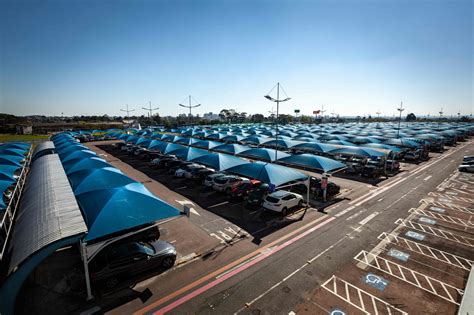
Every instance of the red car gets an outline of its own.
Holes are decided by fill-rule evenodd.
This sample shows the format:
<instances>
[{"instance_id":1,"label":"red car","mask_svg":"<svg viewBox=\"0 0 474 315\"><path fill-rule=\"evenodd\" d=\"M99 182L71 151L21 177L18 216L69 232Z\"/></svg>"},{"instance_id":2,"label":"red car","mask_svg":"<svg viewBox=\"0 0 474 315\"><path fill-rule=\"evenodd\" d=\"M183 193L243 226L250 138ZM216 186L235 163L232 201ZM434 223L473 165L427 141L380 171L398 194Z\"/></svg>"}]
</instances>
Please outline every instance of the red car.
<instances>
[{"instance_id":1,"label":"red car","mask_svg":"<svg viewBox=\"0 0 474 315\"><path fill-rule=\"evenodd\" d=\"M236 198L242 198L246 197L251 190L258 186L262 185L262 182L258 180L250 180L249 182L245 182L231 189L229 193L230 196Z\"/></svg>"}]
</instances>

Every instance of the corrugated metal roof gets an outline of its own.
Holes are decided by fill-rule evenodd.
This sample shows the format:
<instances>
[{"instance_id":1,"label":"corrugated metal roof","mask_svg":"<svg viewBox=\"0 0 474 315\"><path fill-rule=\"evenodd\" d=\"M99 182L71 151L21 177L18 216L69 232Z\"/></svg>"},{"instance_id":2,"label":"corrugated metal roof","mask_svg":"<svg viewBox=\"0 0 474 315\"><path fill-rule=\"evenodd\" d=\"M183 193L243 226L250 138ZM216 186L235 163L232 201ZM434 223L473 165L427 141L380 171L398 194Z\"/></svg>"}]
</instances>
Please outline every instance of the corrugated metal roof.
<instances>
[{"instance_id":1,"label":"corrugated metal roof","mask_svg":"<svg viewBox=\"0 0 474 315\"><path fill-rule=\"evenodd\" d=\"M9 271L10 272L32 254L55 241L78 234L87 232L87 228L82 215L59 158L57 154L51 154L40 157L33 163L26 183L11 239L10 248L12 255Z\"/></svg>"},{"instance_id":2,"label":"corrugated metal roof","mask_svg":"<svg viewBox=\"0 0 474 315\"><path fill-rule=\"evenodd\" d=\"M51 141L47 141L41 143L36 146L34 152L33 150L32 158L33 160L37 158L41 152L45 151L46 150L54 150L55 148L55 146L53 142Z\"/></svg>"}]
</instances>

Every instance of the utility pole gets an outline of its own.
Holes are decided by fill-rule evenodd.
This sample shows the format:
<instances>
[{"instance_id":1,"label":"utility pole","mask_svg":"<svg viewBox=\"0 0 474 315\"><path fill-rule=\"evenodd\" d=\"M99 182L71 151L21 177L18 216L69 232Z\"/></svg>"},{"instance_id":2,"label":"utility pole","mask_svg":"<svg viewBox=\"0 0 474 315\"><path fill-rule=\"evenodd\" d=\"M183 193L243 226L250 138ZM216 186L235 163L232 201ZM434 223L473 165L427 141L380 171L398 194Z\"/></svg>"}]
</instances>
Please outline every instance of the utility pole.
<instances>
[{"instance_id":1,"label":"utility pole","mask_svg":"<svg viewBox=\"0 0 474 315\"><path fill-rule=\"evenodd\" d=\"M459 108L457 115L458 115L458 119L460 122L460 117L461 113Z\"/></svg>"},{"instance_id":2,"label":"utility pole","mask_svg":"<svg viewBox=\"0 0 474 315\"><path fill-rule=\"evenodd\" d=\"M399 138L400 129L401 119L402 112L404 111L403 104L403 102L401 102L401 104L399 108L396 109L398 110L400 114L399 115L399 121L398 125L397 138Z\"/></svg>"},{"instance_id":3,"label":"utility pole","mask_svg":"<svg viewBox=\"0 0 474 315\"><path fill-rule=\"evenodd\" d=\"M275 161L277 160L278 144L278 125L279 107L279 103L282 102L289 101L291 98L288 97L280 100L279 96L280 92L280 84L278 81L277 86L277 98L275 99L273 98L269 95L265 95L264 97L271 101L275 102L277 103L276 120L276 131L275 138L276 142L275 149Z\"/></svg>"},{"instance_id":4,"label":"utility pole","mask_svg":"<svg viewBox=\"0 0 474 315\"><path fill-rule=\"evenodd\" d=\"M179 106L187 108L189 108L189 122L191 126L192 112L192 108L195 108L201 106L201 104L192 105L191 96L190 94L189 96L189 105L187 105L179 104Z\"/></svg>"},{"instance_id":5,"label":"utility pole","mask_svg":"<svg viewBox=\"0 0 474 315\"><path fill-rule=\"evenodd\" d=\"M440 128L440 125L443 113L443 108L442 106L439 112L440 115L438 123L438 128Z\"/></svg>"},{"instance_id":6,"label":"utility pole","mask_svg":"<svg viewBox=\"0 0 474 315\"><path fill-rule=\"evenodd\" d=\"M135 111L135 109L129 109L129 107L127 103L126 105L126 109L121 109L119 110L127 113L127 119L129 119L129 113Z\"/></svg>"},{"instance_id":7,"label":"utility pole","mask_svg":"<svg viewBox=\"0 0 474 315\"><path fill-rule=\"evenodd\" d=\"M151 100L150 102L149 100L149 108L143 107L141 108L148 111L149 111L149 117L152 118L153 116L152 111L154 110L158 110L159 108L160 107L152 108Z\"/></svg>"}]
</instances>

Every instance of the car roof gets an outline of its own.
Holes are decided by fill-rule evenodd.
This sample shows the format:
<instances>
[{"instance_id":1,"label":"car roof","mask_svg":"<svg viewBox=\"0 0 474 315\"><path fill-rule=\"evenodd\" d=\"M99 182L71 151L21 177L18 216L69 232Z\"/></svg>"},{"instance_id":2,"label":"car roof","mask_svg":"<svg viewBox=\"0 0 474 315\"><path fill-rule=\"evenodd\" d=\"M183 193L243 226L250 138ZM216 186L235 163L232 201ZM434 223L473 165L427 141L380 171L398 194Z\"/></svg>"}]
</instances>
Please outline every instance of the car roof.
<instances>
[{"instance_id":1,"label":"car roof","mask_svg":"<svg viewBox=\"0 0 474 315\"><path fill-rule=\"evenodd\" d=\"M289 194L290 194L290 192L282 190L278 190L280 191L276 191L271 194L270 195L270 196L280 198L285 196Z\"/></svg>"}]
</instances>

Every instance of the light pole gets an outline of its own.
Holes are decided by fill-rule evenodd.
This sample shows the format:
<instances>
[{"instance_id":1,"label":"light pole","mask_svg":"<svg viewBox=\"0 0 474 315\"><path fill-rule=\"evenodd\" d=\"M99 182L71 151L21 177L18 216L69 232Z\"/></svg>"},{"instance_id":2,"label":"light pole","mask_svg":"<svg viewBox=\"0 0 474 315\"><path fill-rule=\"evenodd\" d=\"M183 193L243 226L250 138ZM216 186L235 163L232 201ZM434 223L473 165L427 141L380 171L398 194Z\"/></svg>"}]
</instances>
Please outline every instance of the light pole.
<instances>
[{"instance_id":1,"label":"light pole","mask_svg":"<svg viewBox=\"0 0 474 315\"><path fill-rule=\"evenodd\" d=\"M127 103L126 105L126 109L121 109L119 110L127 113L127 119L129 119L129 113L135 111L135 109L129 109L129 107Z\"/></svg>"},{"instance_id":2,"label":"light pole","mask_svg":"<svg viewBox=\"0 0 474 315\"><path fill-rule=\"evenodd\" d=\"M399 115L399 121L398 125L397 138L399 138L400 129L401 119L402 112L404 111L403 104L403 102L401 102L401 104L399 108L396 109L398 110L400 114Z\"/></svg>"},{"instance_id":3,"label":"light pole","mask_svg":"<svg viewBox=\"0 0 474 315\"><path fill-rule=\"evenodd\" d=\"M153 114L152 116L152 111L154 110L158 110L159 108L160 107L152 108L151 101L149 101L149 108L143 107L141 108L148 111L149 111L149 117L152 118Z\"/></svg>"},{"instance_id":4,"label":"light pole","mask_svg":"<svg viewBox=\"0 0 474 315\"><path fill-rule=\"evenodd\" d=\"M440 125L443 113L443 108L442 106L439 112L440 116L438 123L438 128L440 128Z\"/></svg>"},{"instance_id":5,"label":"light pole","mask_svg":"<svg viewBox=\"0 0 474 315\"><path fill-rule=\"evenodd\" d=\"M191 126L192 111L192 108L195 108L201 106L201 104L193 105L192 106L191 95L189 95L189 105L188 105L179 104L179 106L187 108L189 108L189 122Z\"/></svg>"},{"instance_id":6,"label":"light pole","mask_svg":"<svg viewBox=\"0 0 474 315\"><path fill-rule=\"evenodd\" d=\"M275 99L273 98L269 95L265 95L264 97L269 100L277 103L276 120L276 131L275 138L276 142L275 151L275 161L277 160L278 144L278 125L279 107L279 103L282 102L288 101L292 98L286 97L285 99L281 99L281 101L279 97L280 89L280 84L278 81L277 86L277 98Z\"/></svg>"}]
</instances>

